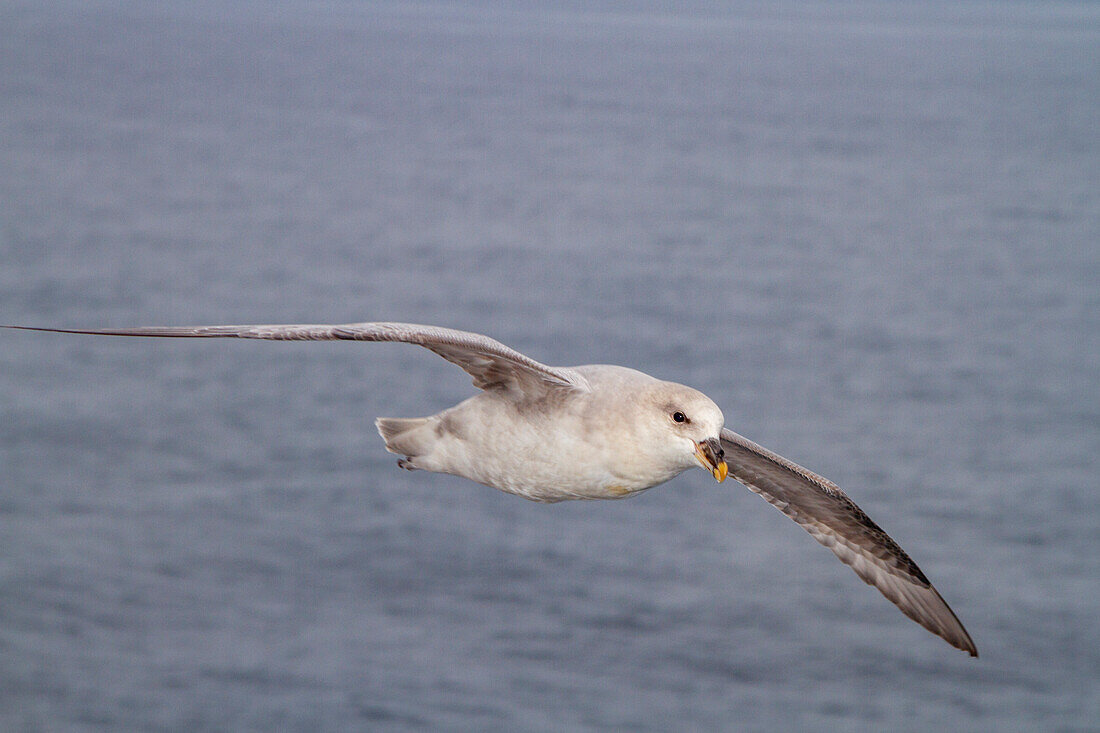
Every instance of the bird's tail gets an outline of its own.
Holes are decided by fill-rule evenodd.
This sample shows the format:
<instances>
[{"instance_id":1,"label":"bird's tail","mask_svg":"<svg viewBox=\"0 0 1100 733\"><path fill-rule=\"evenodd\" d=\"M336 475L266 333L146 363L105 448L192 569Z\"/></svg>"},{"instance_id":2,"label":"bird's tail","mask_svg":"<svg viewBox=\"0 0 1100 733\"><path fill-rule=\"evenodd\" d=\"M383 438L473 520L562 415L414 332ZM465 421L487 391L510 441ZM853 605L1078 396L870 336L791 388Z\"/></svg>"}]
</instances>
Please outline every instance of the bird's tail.
<instances>
[{"instance_id":1,"label":"bird's tail","mask_svg":"<svg viewBox=\"0 0 1100 733\"><path fill-rule=\"evenodd\" d=\"M413 459L427 452L431 444L436 438L434 431L426 428L433 418L378 418L375 423L379 433L384 438L386 451Z\"/></svg>"}]
</instances>

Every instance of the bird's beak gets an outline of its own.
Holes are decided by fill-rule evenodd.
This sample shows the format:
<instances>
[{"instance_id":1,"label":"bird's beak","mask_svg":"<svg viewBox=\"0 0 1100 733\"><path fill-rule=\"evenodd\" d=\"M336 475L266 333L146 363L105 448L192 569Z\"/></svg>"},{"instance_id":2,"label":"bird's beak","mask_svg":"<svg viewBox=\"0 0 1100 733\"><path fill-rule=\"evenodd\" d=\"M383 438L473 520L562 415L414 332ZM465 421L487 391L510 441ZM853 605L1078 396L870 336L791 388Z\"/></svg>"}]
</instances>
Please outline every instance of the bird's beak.
<instances>
[{"instance_id":1,"label":"bird's beak","mask_svg":"<svg viewBox=\"0 0 1100 733\"><path fill-rule=\"evenodd\" d=\"M703 467L710 471L718 483L724 481L728 474L728 467L724 459L724 452L718 440L711 438L696 443L695 457Z\"/></svg>"}]
</instances>

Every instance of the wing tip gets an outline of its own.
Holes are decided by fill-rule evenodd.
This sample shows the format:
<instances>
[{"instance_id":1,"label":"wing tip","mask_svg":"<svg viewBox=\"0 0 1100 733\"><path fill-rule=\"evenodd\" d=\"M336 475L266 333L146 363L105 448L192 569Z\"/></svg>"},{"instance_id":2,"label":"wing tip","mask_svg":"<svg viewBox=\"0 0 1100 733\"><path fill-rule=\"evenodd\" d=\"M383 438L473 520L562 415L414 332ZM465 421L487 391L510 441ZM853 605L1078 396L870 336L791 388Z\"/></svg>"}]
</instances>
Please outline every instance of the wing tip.
<instances>
[{"instance_id":1,"label":"wing tip","mask_svg":"<svg viewBox=\"0 0 1100 733\"><path fill-rule=\"evenodd\" d=\"M965 629L962 629L963 636L960 640L951 642L955 647L967 653L972 658L979 658L979 653L975 644Z\"/></svg>"},{"instance_id":2,"label":"wing tip","mask_svg":"<svg viewBox=\"0 0 1100 733\"><path fill-rule=\"evenodd\" d=\"M953 610L934 586L929 584L926 590L931 592L931 597L926 597L921 601L914 602L914 597L894 599L880 586L875 586L907 616L932 633L941 638L954 647L965 652L971 657L975 658L979 656L976 645L966 629Z\"/></svg>"},{"instance_id":3,"label":"wing tip","mask_svg":"<svg viewBox=\"0 0 1100 733\"><path fill-rule=\"evenodd\" d=\"M65 329L53 327L38 327L18 325L0 325L0 328L15 330L22 330L40 332L67 333L83 333L83 332L70 329Z\"/></svg>"},{"instance_id":4,"label":"wing tip","mask_svg":"<svg viewBox=\"0 0 1100 733\"><path fill-rule=\"evenodd\" d=\"M977 658L979 653L975 644L966 629L958 622L956 617L956 624L952 627L940 629L935 629L920 621L917 622L937 636L938 636L957 649L967 653L971 658Z\"/></svg>"}]
</instances>

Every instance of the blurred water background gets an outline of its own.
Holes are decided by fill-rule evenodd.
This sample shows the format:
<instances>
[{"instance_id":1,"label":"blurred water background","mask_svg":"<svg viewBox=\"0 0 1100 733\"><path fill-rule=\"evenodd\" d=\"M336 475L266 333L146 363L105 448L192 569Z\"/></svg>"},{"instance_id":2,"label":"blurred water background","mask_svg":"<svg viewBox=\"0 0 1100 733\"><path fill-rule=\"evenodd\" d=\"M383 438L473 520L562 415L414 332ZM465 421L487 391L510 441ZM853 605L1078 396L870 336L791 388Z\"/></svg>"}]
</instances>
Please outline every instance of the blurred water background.
<instances>
[{"instance_id":1,"label":"blurred water background","mask_svg":"<svg viewBox=\"0 0 1100 733\"><path fill-rule=\"evenodd\" d=\"M473 393L465 375L428 352L405 346L114 339L0 332L0 726L5 730L694 729L1088 730L1100 722L1100 511L1096 506L1100 421L1100 5L1068 2L543 3L0 2L0 323L71 326L404 320L484 331L546 363L622 363L698 387L716 399L732 428L836 481L917 560L969 628L983 656L972 661L910 622L795 525L742 488L695 471L630 501L539 506L456 478L399 471L372 427L373 417L427 415Z\"/></svg>"}]
</instances>

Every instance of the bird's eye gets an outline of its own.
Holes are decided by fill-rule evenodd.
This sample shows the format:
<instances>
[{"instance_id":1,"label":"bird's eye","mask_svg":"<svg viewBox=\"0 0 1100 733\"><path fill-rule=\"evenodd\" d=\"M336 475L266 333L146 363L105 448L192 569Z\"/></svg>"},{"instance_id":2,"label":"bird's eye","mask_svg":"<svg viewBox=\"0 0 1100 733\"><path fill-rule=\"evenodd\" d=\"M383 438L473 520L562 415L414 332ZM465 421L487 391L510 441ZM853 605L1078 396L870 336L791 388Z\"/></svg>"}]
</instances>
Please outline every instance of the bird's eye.
<instances>
[{"instance_id":1,"label":"bird's eye","mask_svg":"<svg viewBox=\"0 0 1100 733\"><path fill-rule=\"evenodd\" d=\"M687 422L687 418L684 413L678 411L673 413L672 418L676 423L683 423Z\"/></svg>"}]
</instances>

